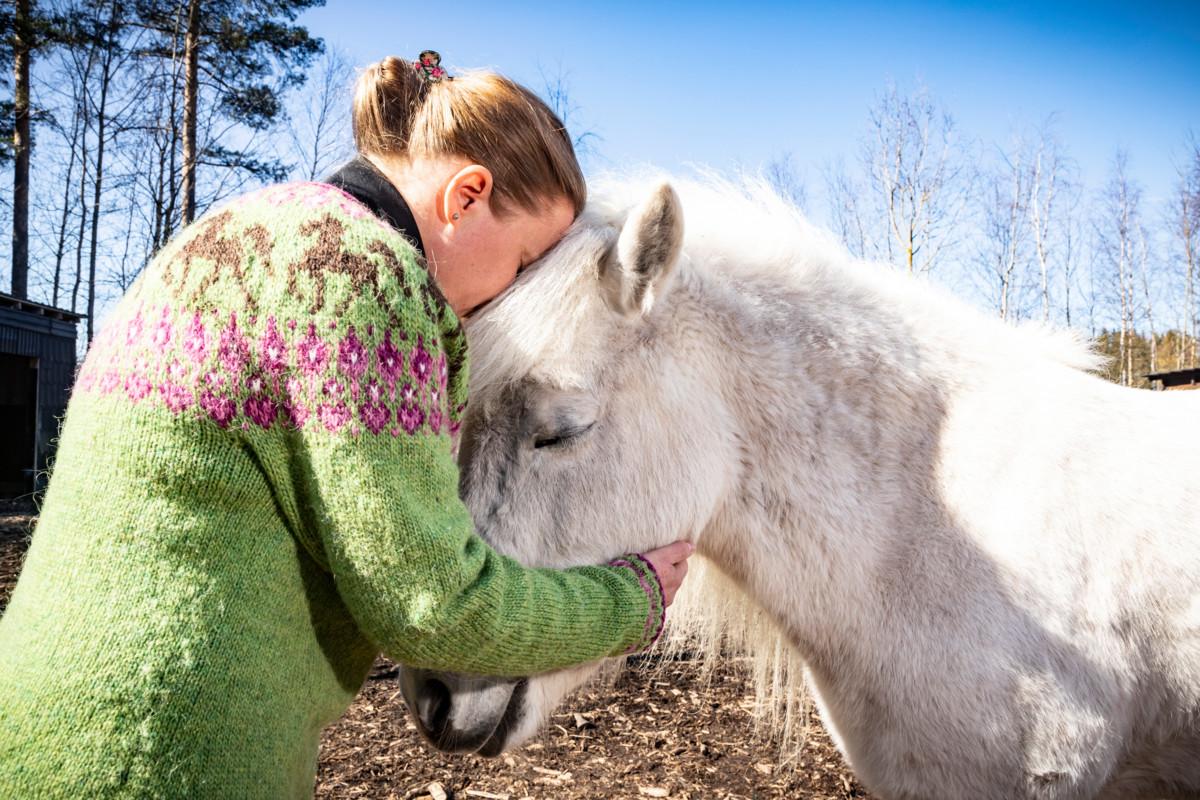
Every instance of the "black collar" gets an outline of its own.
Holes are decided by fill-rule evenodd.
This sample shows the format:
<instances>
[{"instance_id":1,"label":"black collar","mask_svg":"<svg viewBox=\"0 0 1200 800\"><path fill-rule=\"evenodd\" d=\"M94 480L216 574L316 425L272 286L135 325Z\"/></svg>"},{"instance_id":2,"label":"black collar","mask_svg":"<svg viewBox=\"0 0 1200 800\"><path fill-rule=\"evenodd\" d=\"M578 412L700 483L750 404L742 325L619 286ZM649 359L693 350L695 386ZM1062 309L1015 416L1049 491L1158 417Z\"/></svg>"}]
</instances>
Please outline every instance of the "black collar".
<instances>
[{"instance_id":1,"label":"black collar","mask_svg":"<svg viewBox=\"0 0 1200 800\"><path fill-rule=\"evenodd\" d=\"M340 188L370 208L372 212L402 233L414 244L421 257L425 259L425 252L419 230L411 210L399 192L377 167L360 154L344 164L319 181Z\"/></svg>"}]
</instances>

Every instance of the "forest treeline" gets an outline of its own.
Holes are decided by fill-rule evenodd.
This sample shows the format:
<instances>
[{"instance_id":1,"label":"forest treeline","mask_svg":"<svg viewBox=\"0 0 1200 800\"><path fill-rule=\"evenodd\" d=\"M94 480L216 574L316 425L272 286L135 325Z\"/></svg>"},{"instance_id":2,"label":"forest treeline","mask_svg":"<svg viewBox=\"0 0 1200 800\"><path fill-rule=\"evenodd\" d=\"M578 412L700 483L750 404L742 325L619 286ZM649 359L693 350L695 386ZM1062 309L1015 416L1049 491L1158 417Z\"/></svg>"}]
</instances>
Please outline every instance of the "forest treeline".
<instances>
[{"instance_id":1,"label":"forest treeline","mask_svg":"<svg viewBox=\"0 0 1200 800\"><path fill-rule=\"evenodd\" d=\"M317 175L348 151L347 86L351 73L344 59L296 21L299 14L323 0L16 0L2 12L4 85L1 161L11 173L13 190L0 207L11 239L11 293L86 314L86 340L95 334L98 304L120 295L157 250L181 227L216 202L258 184Z\"/></svg>"},{"instance_id":2,"label":"forest treeline","mask_svg":"<svg viewBox=\"0 0 1200 800\"><path fill-rule=\"evenodd\" d=\"M1199 366L1200 300L1197 295L1197 263L1200 247L1200 139L1184 130L1175 146L1175 178L1168 190L1150 198L1130 173L1131 153L1116 149L1100 186L1086 185L1082 169L1059 134L1055 116L1014 132L1003 142L984 142L960 130L952 115L924 88L905 93L892 84L875 99L857 148L842 159L824 166L822 179L828 224L855 256L888 262L914 275L931 276L1008 321L1037 321L1076 328L1109 360L1104 375L1124 385L1147 386L1146 373ZM771 161L765 175L782 191L806 207L810 195L790 156Z\"/></svg>"},{"instance_id":3,"label":"forest treeline","mask_svg":"<svg viewBox=\"0 0 1200 800\"><path fill-rule=\"evenodd\" d=\"M297 22L301 14L324 0L9 0L0 13L0 177L14 189L0 194L0 249L12 251L11 293L88 315L83 334L90 342L104 307L120 296L157 250L183 225L217 202L265 182L317 178L350 152L349 91L354 72L346 59ZM1108 377L1129 385L1144 385L1145 372L1199 365L1200 307L1196 284L1200 231L1200 141L1181 130L1175 184L1149 198L1130 173L1131 153L1115 151L1102 186L1086 185L1053 116L996 143L969 136L927 90L887 86L869 107L861 137L840 160L821 166L817 209L805 175L787 152L770 161L762 172L776 188L834 231L853 254L939 281L1010 321L1037 320L1076 328L1111 357ZM597 134L573 129L578 106L560 72L538 87L566 121L585 157L597 149Z\"/></svg>"}]
</instances>

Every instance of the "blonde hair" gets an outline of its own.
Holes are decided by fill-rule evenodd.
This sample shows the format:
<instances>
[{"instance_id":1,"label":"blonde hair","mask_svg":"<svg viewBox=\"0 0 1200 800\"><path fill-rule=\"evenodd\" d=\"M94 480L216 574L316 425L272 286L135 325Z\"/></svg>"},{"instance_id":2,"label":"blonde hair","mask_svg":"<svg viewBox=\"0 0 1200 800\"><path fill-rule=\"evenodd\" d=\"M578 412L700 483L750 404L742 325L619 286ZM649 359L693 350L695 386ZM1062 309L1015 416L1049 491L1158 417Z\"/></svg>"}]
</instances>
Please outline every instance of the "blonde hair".
<instances>
[{"instance_id":1,"label":"blonde hair","mask_svg":"<svg viewBox=\"0 0 1200 800\"><path fill-rule=\"evenodd\" d=\"M391 56L367 67L356 81L352 118L356 146L361 154L413 158L460 155L487 168L493 175L492 204L497 214L503 214L514 204L532 213L540 212L546 201L565 196L579 215L586 200L586 185L569 136L562 122L537 95L515 82L489 71L470 71L455 76L453 80L429 82L406 60Z\"/></svg>"}]
</instances>

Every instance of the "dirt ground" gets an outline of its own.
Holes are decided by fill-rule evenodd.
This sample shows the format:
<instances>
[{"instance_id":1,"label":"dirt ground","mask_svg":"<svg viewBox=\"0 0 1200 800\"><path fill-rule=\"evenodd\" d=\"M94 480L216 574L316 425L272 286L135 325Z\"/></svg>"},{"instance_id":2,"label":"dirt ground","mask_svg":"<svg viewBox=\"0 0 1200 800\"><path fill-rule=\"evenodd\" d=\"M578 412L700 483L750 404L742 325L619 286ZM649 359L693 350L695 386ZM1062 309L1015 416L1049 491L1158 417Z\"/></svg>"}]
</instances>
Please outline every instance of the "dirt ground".
<instances>
[{"instance_id":1,"label":"dirt ground","mask_svg":"<svg viewBox=\"0 0 1200 800\"><path fill-rule=\"evenodd\" d=\"M385 800L577 800L585 798L654 798L742 800L827 800L871 797L854 779L814 716L803 750L787 763L780 763L779 748L767 735L756 733L750 710L754 701L745 674L733 667L705 677L694 662L634 663L611 684L588 687L567 700L539 740L497 759L442 755L423 743L401 698L394 665L381 658L352 707L323 734L316 791L319 800L362 798ZM0 614L13 590L35 519L29 504L0 502Z\"/></svg>"},{"instance_id":2,"label":"dirt ground","mask_svg":"<svg viewBox=\"0 0 1200 800\"><path fill-rule=\"evenodd\" d=\"M33 505L26 502L0 500L0 613L6 607L19 573L24 554L28 547L35 519Z\"/></svg>"}]
</instances>

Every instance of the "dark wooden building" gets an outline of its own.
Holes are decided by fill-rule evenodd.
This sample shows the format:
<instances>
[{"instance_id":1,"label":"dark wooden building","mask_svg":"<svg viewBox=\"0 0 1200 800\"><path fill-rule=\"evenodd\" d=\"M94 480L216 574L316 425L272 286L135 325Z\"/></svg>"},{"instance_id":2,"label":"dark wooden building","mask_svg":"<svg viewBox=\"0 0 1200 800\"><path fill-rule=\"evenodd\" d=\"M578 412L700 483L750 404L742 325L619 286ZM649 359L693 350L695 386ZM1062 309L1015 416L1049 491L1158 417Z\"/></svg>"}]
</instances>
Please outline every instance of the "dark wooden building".
<instances>
[{"instance_id":1,"label":"dark wooden building","mask_svg":"<svg viewBox=\"0 0 1200 800\"><path fill-rule=\"evenodd\" d=\"M0 498L16 497L42 488L47 465L75 375L76 353L76 326L83 316L0 293Z\"/></svg>"},{"instance_id":2,"label":"dark wooden building","mask_svg":"<svg viewBox=\"0 0 1200 800\"><path fill-rule=\"evenodd\" d=\"M1200 389L1200 368L1190 368L1178 370L1151 373L1146 376L1153 386L1156 381L1161 383L1161 388L1165 390L1175 390Z\"/></svg>"}]
</instances>

